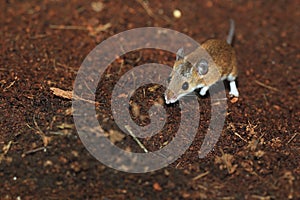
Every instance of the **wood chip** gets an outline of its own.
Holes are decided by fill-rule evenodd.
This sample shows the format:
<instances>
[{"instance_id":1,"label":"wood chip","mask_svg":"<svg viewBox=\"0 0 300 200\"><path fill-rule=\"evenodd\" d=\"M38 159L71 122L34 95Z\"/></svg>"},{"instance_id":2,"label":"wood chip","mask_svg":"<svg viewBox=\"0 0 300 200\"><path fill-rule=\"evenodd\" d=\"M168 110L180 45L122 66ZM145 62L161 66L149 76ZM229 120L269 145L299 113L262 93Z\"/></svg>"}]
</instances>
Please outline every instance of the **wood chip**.
<instances>
[{"instance_id":1,"label":"wood chip","mask_svg":"<svg viewBox=\"0 0 300 200\"><path fill-rule=\"evenodd\" d=\"M162 188L159 183L158 184L157 182L153 184L153 189L157 191L162 191Z\"/></svg>"},{"instance_id":2,"label":"wood chip","mask_svg":"<svg viewBox=\"0 0 300 200\"><path fill-rule=\"evenodd\" d=\"M71 100L72 99L72 95L73 91L66 91L59 88L53 87L50 88L50 89L53 93L54 95L60 97Z\"/></svg>"}]
</instances>

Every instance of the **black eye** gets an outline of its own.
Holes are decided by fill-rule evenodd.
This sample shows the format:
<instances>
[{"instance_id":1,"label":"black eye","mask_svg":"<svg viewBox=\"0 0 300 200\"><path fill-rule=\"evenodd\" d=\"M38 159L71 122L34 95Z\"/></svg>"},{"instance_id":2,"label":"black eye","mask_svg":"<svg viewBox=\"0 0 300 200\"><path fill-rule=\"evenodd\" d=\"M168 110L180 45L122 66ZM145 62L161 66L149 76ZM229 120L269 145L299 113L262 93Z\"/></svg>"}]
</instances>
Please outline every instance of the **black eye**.
<instances>
[{"instance_id":1,"label":"black eye","mask_svg":"<svg viewBox=\"0 0 300 200\"><path fill-rule=\"evenodd\" d=\"M170 83L171 81L172 76L171 78L171 76L167 78L167 82Z\"/></svg>"},{"instance_id":2,"label":"black eye","mask_svg":"<svg viewBox=\"0 0 300 200\"><path fill-rule=\"evenodd\" d=\"M182 86L183 91L184 90L186 90L190 87L189 86L188 82L184 82Z\"/></svg>"}]
</instances>

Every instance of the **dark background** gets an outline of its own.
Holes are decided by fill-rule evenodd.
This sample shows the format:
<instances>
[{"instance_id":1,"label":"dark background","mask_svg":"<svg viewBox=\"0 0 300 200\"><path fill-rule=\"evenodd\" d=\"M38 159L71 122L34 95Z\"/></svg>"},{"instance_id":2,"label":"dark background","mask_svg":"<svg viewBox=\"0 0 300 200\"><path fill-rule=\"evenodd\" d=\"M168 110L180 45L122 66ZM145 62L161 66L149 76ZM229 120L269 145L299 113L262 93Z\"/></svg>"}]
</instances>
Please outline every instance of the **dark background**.
<instances>
[{"instance_id":1,"label":"dark background","mask_svg":"<svg viewBox=\"0 0 300 200\"><path fill-rule=\"evenodd\" d=\"M300 74L299 29L300 7L299 1L194 1L170 0L164 1L154 0L149 2L140 0L118 1L103 1L100 5L90 1L32 0L25 1L7 0L0 3L1 10L0 29L1 38L0 45L0 199L100 199L300 199L300 173L299 98ZM205 159L198 159L197 154L209 122L209 96L198 98L203 108L201 115L204 123L200 126L195 141L185 155L168 167L151 173L133 174L116 171L105 166L92 157L82 144L73 125L70 100L55 96L51 91L50 86L72 91L77 71L86 55L100 42L113 35L132 28L150 26L164 27L180 31L200 42L210 38L226 38L229 18L235 19L236 29L234 45L237 52L239 67L238 87L240 92L240 99L234 103L228 100L228 113L222 134L214 150ZM145 50L138 53L134 52L117 60L112 66L111 76L112 84L119 66L123 62L125 71L141 63L156 61L171 65L175 59L174 55L158 51ZM166 130L150 140L142 141L151 150L173 137L167 134L175 130L178 117L178 104L166 108L175 121L169 121ZM138 148L130 137L117 138L116 144L125 148L129 145L133 150ZM138 91L134 99L142 113L146 113L148 104L138 97L143 93ZM164 89L160 88L155 92L149 93L149 97L160 102ZM97 110L109 119L110 113L109 105L101 104ZM178 8L183 15L179 18L175 18L172 12ZM135 120L140 123L147 122L147 117L138 119L135 115ZM106 130L114 130L114 124L108 124Z\"/></svg>"}]
</instances>

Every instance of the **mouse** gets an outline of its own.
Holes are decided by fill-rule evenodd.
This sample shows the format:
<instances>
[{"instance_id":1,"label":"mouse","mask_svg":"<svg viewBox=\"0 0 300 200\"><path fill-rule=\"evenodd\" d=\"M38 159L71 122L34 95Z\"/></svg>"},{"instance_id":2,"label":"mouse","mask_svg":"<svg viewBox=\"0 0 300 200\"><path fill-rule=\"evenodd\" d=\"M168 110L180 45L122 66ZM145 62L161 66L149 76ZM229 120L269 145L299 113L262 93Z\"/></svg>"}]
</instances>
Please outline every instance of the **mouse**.
<instances>
[{"instance_id":1,"label":"mouse","mask_svg":"<svg viewBox=\"0 0 300 200\"><path fill-rule=\"evenodd\" d=\"M196 49L187 55L186 56L183 47L179 48L176 54L176 59L171 73L167 80L167 88L164 94L166 104L176 103L180 98L187 95L195 90L200 88L199 95L205 96L210 87L218 81L228 80L230 88L229 95L232 97L239 97L239 92L236 85L236 79L238 74L236 54L234 48L232 47L232 43L234 35L235 25L234 21L231 19L229 24L230 24L229 32L226 40L218 39L209 39L204 42Z\"/></svg>"}]
</instances>

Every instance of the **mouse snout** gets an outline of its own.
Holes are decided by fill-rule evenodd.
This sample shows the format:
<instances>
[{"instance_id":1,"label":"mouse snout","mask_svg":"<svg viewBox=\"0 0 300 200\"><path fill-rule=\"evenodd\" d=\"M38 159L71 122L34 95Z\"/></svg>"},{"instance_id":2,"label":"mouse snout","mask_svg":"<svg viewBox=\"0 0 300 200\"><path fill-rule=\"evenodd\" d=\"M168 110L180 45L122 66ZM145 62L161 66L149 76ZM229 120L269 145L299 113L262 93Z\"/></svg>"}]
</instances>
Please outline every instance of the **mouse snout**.
<instances>
[{"instance_id":1,"label":"mouse snout","mask_svg":"<svg viewBox=\"0 0 300 200\"><path fill-rule=\"evenodd\" d=\"M165 93L165 98L166 104L168 104L176 102L178 98L176 94L173 94L175 93L170 90L168 88Z\"/></svg>"}]
</instances>

